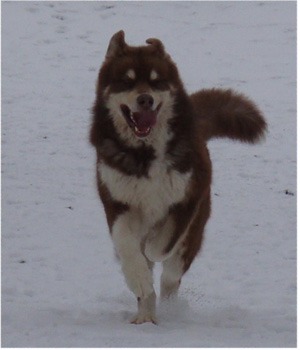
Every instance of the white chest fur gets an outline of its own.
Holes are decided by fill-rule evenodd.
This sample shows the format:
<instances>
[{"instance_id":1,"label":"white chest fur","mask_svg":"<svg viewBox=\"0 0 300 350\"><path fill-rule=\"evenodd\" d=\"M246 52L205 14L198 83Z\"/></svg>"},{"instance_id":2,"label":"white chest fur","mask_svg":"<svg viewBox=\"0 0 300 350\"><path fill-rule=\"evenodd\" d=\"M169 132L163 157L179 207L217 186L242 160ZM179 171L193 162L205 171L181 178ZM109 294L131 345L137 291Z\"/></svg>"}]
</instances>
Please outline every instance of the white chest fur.
<instances>
[{"instance_id":1,"label":"white chest fur","mask_svg":"<svg viewBox=\"0 0 300 350\"><path fill-rule=\"evenodd\" d=\"M139 177L126 175L114 169L103 163L98 164L98 169L101 179L108 188L113 198L124 203L128 203L131 208L141 210L144 217L151 222L155 223L166 215L169 206L179 202L184 198L189 181L191 177L191 172L182 174L175 170L167 170L166 164L158 159L156 159L151 166L149 173L149 177Z\"/></svg>"}]
</instances>

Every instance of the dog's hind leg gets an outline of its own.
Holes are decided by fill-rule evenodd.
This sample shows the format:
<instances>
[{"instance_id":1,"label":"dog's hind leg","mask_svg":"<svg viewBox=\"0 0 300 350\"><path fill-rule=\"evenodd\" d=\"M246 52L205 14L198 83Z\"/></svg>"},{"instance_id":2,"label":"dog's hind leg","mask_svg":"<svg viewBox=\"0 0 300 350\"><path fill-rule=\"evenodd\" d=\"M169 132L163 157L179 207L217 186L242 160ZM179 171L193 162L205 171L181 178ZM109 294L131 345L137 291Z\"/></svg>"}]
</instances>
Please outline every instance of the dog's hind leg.
<instances>
[{"instance_id":1,"label":"dog's hind leg","mask_svg":"<svg viewBox=\"0 0 300 350\"><path fill-rule=\"evenodd\" d=\"M163 262L163 271L161 277L161 289L160 291L161 299L167 299L171 297L176 297L181 282L181 278L184 272L184 264L179 249L176 253Z\"/></svg>"},{"instance_id":2,"label":"dog's hind leg","mask_svg":"<svg viewBox=\"0 0 300 350\"><path fill-rule=\"evenodd\" d=\"M142 229L137 215L129 211L119 216L113 225L112 230L112 236L117 254L120 259L124 275L128 286L138 299L138 313L131 319L131 323L140 324L138 323L151 322L156 323L155 314L155 300L156 298L153 286L152 269L151 263L147 260L142 251L141 245Z\"/></svg>"},{"instance_id":3,"label":"dog's hind leg","mask_svg":"<svg viewBox=\"0 0 300 350\"><path fill-rule=\"evenodd\" d=\"M199 207L189 227L188 232L184 235L184 239L178 244L174 253L163 262L163 270L161 278L161 298L164 299L169 298L176 295L181 282L181 279L183 275L189 268L201 247L203 239L204 228L210 213L210 195L208 195Z\"/></svg>"}]
</instances>

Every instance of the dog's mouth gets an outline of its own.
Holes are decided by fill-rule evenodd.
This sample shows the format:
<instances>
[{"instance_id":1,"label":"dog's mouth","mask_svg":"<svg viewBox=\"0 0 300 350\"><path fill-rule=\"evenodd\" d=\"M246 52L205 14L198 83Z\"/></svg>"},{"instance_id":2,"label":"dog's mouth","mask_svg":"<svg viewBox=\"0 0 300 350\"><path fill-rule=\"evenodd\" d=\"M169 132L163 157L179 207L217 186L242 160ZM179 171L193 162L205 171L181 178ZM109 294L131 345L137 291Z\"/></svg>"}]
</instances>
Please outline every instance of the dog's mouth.
<instances>
[{"instance_id":1,"label":"dog's mouth","mask_svg":"<svg viewBox=\"0 0 300 350\"><path fill-rule=\"evenodd\" d=\"M120 107L121 111L127 122L129 126L134 132L136 136L141 137L145 137L149 135L152 129L156 123L158 113L161 107L162 103L160 103L155 110L150 109L142 110L137 112L133 112L127 105L123 104Z\"/></svg>"}]
</instances>

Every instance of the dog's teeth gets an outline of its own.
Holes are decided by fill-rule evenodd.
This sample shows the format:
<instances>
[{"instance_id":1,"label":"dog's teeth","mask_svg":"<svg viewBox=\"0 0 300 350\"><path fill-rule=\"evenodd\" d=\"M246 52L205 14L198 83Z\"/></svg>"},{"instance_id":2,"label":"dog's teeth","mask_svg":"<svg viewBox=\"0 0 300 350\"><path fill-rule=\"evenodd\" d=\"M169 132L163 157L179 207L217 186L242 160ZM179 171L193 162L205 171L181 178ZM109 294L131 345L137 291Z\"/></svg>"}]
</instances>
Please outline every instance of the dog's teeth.
<instances>
[{"instance_id":1,"label":"dog's teeth","mask_svg":"<svg viewBox=\"0 0 300 350\"><path fill-rule=\"evenodd\" d=\"M151 129L151 127L148 128L145 132L141 132L138 128L137 126L134 126L135 133L136 132L140 134L142 133L145 134L149 133Z\"/></svg>"},{"instance_id":2,"label":"dog's teeth","mask_svg":"<svg viewBox=\"0 0 300 350\"><path fill-rule=\"evenodd\" d=\"M134 112L130 111L130 118L133 123L136 124L136 123L133 117L133 113Z\"/></svg>"}]
</instances>

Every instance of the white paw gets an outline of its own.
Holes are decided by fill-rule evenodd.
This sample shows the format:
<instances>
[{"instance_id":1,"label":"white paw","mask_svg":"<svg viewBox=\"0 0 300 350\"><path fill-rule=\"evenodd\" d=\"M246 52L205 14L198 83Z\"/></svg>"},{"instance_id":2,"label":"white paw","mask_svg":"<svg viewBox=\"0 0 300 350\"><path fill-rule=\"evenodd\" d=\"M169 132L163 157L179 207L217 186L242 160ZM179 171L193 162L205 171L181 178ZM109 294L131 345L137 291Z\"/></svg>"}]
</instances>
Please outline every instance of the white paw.
<instances>
[{"instance_id":1,"label":"white paw","mask_svg":"<svg viewBox=\"0 0 300 350\"><path fill-rule=\"evenodd\" d=\"M152 313L149 312L145 313L138 313L135 315L130 319L130 323L135 324L140 324L148 322L150 322L156 325L157 325L157 323L156 316Z\"/></svg>"}]
</instances>

